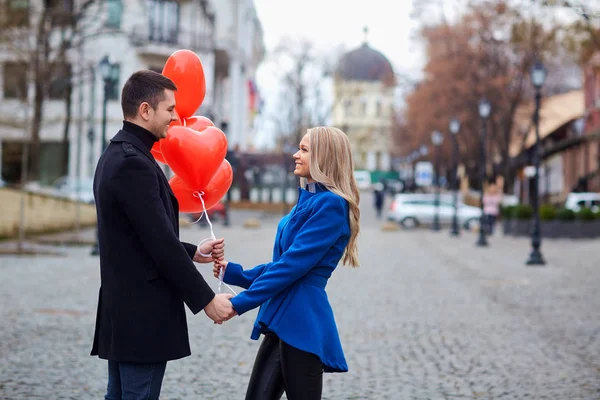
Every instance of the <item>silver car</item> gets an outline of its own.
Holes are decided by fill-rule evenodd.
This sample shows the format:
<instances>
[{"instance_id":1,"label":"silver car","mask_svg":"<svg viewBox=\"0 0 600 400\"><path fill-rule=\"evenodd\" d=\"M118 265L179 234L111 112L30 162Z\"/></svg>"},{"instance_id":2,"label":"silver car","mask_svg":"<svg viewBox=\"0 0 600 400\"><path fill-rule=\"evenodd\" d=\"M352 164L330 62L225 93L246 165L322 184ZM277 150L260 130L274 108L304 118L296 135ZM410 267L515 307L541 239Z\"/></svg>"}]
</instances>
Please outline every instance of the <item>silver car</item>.
<instances>
[{"instance_id":1,"label":"silver car","mask_svg":"<svg viewBox=\"0 0 600 400\"><path fill-rule=\"evenodd\" d=\"M423 224L432 224L435 213L435 199L434 194L420 194L397 194L394 198L387 214L387 219L391 221L396 221L406 228L413 228ZM481 214L480 208L469 206L459 201L457 203L457 212L458 222L466 229L478 228ZM440 224L451 224L454 213L453 200L451 195L445 194L440 196L438 213Z\"/></svg>"}]
</instances>

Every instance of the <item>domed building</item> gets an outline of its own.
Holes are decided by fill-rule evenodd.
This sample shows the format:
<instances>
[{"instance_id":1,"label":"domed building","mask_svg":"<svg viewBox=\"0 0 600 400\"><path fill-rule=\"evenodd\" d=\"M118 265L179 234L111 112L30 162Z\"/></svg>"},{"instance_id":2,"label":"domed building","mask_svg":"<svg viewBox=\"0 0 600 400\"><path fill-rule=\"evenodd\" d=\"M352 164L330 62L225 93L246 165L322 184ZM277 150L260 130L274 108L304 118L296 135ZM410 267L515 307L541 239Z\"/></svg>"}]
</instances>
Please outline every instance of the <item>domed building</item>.
<instances>
[{"instance_id":1,"label":"domed building","mask_svg":"<svg viewBox=\"0 0 600 400\"><path fill-rule=\"evenodd\" d=\"M391 63L383 54L369 46L366 40L361 46L343 55L340 60L335 71L334 90L334 104L332 118L333 125L339 127L347 134L352 145L355 165L356 170L379 171L391 171L391 156L390 151L392 147L391 135L393 112L393 102L395 82L395 76Z\"/></svg>"}]
</instances>

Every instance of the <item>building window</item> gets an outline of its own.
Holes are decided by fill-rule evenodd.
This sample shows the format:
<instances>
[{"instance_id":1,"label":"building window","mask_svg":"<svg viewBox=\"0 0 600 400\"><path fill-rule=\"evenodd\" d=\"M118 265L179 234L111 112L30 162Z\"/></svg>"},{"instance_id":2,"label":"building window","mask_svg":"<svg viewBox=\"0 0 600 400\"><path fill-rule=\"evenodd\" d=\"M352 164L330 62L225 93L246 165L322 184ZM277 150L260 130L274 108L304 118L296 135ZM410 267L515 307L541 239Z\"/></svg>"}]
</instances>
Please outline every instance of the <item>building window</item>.
<instances>
[{"instance_id":1,"label":"building window","mask_svg":"<svg viewBox=\"0 0 600 400\"><path fill-rule=\"evenodd\" d=\"M344 102L344 111L345 115L351 115L351 110L352 112L351 106L352 108L352 103L351 99L346 99Z\"/></svg>"},{"instance_id":2,"label":"building window","mask_svg":"<svg viewBox=\"0 0 600 400\"><path fill-rule=\"evenodd\" d=\"M72 25L73 21L74 13L74 0L46 0L46 7L47 7L51 17L51 24L54 26L67 26Z\"/></svg>"},{"instance_id":3,"label":"building window","mask_svg":"<svg viewBox=\"0 0 600 400\"><path fill-rule=\"evenodd\" d=\"M109 83L107 91L107 99L110 100L118 100L119 98L120 92L119 88L120 88L119 84L121 71L120 65L119 63L115 63L113 67L114 68L115 68L117 72L115 73L116 79L115 81Z\"/></svg>"},{"instance_id":4,"label":"building window","mask_svg":"<svg viewBox=\"0 0 600 400\"><path fill-rule=\"evenodd\" d=\"M368 104L366 99L361 99L361 114L362 116L366 116L367 114L367 106Z\"/></svg>"},{"instance_id":5,"label":"building window","mask_svg":"<svg viewBox=\"0 0 600 400\"><path fill-rule=\"evenodd\" d=\"M158 0L148 0L149 20L149 40L172 44L176 44L178 40L179 26L179 14L180 10L179 3L174 1Z\"/></svg>"},{"instance_id":6,"label":"building window","mask_svg":"<svg viewBox=\"0 0 600 400\"><path fill-rule=\"evenodd\" d=\"M376 103L376 117L381 117L382 109L382 105L380 100L377 100Z\"/></svg>"},{"instance_id":7,"label":"building window","mask_svg":"<svg viewBox=\"0 0 600 400\"><path fill-rule=\"evenodd\" d=\"M48 94L50 99L64 99L68 92L67 90L71 83L71 66L68 64L64 64L55 66L53 73L53 78L51 81Z\"/></svg>"},{"instance_id":8,"label":"building window","mask_svg":"<svg viewBox=\"0 0 600 400\"><path fill-rule=\"evenodd\" d=\"M107 17L105 23L105 27L116 29L120 29L121 25L123 10L123 4L122 0L108 0L106 3L107 13Z\"/></svg>"},{"instance_id":9,"label":"building window","mask_svg":"<svg viewBox=\"0 0 600 400\"><path fill-rule=\"evenodd\" d=\"M2 20L2 27L25 27L29 26L29 0L5 0L0 2L2 11L1 15L5 17Z\"/></svg>"},{"instance_id":10,"label":"building window","mask_svg":"<svg viewBox=\"0 0 600 400\"><path fill-rule=\"evenodd\" d=\"M3 79L4 99L25 99L27 96L27 71L28 67L26 62L5 62L3 70Z\"/></svg>"}]
</instances>

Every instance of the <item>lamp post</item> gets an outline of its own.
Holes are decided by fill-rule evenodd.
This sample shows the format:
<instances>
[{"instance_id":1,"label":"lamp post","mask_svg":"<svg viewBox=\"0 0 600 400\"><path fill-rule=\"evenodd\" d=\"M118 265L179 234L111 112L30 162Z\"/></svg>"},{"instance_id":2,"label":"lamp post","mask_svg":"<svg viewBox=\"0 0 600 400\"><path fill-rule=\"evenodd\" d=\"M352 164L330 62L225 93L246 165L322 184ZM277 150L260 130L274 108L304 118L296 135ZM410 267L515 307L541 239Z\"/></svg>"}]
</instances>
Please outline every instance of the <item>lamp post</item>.
<instances>
[{"instance_id":1,"label":"lamp post","mask_svg":"<svg viewBox=\"0 0 600 400\"><path fill-rule=\"evenodd\" d=\"M457 136L460 130L460 121L454 117L449 124L449 129L451 133L453 141L453 165L452 176L453 198L453 214L451 231L450 232L451 236L460 236L460 231L458 221L458 177L457 179L459 151Z\"/></svg>"},{"instance_id":2,"label":"lamp post","mask_svg":"<svg viewBox=\"0 0 600 400\"><path fill-rule=\"evenodd\" d=\"M105 55L99 63L99 67L104 84L103 99L102 122L102 152L104 151L107 145L106 135L107 113L107 104L110 90L113 84L115 84L118 78L118 65L111 62L109 56Z\"/></svg>"},{"instance_id":3,"label":"lamp post","mask_svg":"<svg viewBox=\"0 0 600 400\"><path fill-rule=\"evenodd\" d=\"M111 63L109 56L105 55L100 61L98 65L104 85L103 86L103 106L102 110L101 151L101 155L107 147L106 131L107 119L107 104L110 90L113 84L117 83L118 77L118 65ZM99 255L98 232L96 229L96 241L91 251L91 255Z\"/></svg>"},{"instance_id":4,"label":"lamp post","mask_svg":"<svg viewBox=\"0 0 600 400\"><path fill-rule=\"evenodd\" d=\"M439 213L440 193L440 178L439 174L440 166L440 160L441 146L443 142L443 137L441 133L436 130L431 135L431 141L435 148L435 186L434 209L434 216L432 226L432 231L439 231L440 229Z\"/></svg>"},{"instance_id":5,"label":"lamp post","mask_svg":"<svg viewBox=\"0 0 600 400\"><path fill-rule=\"evenodd\" d=\"M535 107L534 118L536 139L533 151L533 159L535 168L534 185L532 196L532 203L534 219L531 241L532 245L532 250L526 264L529 265L544 265L545 261L540 251L541 241L539 211L539 176L540 158L539 113L541 98L541 88L545 80L547 73L546 69L539 59L535 61L530 73L532 83L535 89Z\"/></svg>"},{"instance_id":6,"label":"lamp post","mask_svg":"<svg viewBox=\"0 0 600 400\"><path fill-rule=\"evenodd\" d=\"M491 104L485 98L479 101L478 110L482 121L481 146L481 154L480 177L481 192L480 193L480 206L481 210L479 232L479 238L475 245L482 247L488 246L485 228L486 225L483 200L484 196L484 188L486 176L486 136L487 118L489 117L491 110Z\"/></svg>"}]
</instances>

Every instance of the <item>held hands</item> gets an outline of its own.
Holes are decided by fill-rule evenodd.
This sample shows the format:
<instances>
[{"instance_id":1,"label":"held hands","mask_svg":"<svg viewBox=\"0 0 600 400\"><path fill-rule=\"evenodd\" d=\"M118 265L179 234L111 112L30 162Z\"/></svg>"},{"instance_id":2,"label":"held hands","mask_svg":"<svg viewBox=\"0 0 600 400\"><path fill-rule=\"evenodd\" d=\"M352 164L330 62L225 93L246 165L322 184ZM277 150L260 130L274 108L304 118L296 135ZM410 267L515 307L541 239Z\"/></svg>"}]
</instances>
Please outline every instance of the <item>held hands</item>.
<instances>
[{"instance_id":1,"label":"held hands","mask_svg":"<svg viewBox=\"0 0 600 400\"><path fill-rule=\"evenodd\" d=\"M217 262L219 260L223 260L224 256L224 238L213 240L209 240L201 244L200 247L196 252L192 260L199 263ZM206 257L200 254L211 254L211 257Z\"/></svg>"},{"instance_id":2,"label":"held hands","mask_svg":"<svg viewBox=\"0 0 600 400\"><path fill-rule=\"evenodd\" d=\"M228 261L226 261L221 258L214 261L213 269L213 273L215 278L219 278L222 269L223 274L228 264Z\"/></svg>"},{"instance_id":3,"label":"held hands","mask_svg":"<svg viewBox=\"0 0 600 400\"><path fill-rule=\"evenodd\" d=\"M212 301L204 308L204 310L207 316L214 321L215 324L221 324L226 321L237 315L231 304L230 299L234 296L229 293L223 293L221 294L216 294Z\"/></svg>"}]
</instances>

